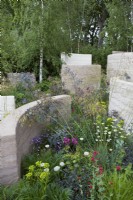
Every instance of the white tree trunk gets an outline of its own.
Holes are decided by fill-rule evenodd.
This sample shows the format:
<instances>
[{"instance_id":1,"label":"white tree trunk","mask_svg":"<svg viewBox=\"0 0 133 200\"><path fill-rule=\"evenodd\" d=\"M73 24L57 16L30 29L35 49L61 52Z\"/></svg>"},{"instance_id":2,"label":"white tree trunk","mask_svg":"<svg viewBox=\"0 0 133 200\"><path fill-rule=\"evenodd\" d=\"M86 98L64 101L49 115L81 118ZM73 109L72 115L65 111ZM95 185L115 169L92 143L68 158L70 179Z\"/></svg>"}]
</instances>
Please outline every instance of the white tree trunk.
<instances>
[{"instance_id":1,"label":"white tree trunk","mask_svg":"<svg viewBox=\"0 0 133 200\"><path fill-rule=\"evenodd\" d=\"M43 36L42 32L43 34L42 28L41 26L41 30L40 28L41 32L41 37L40 50L40 61L39 74L39 83L41 83L43 79L43 41L42 34ZM43 9L44 5L43 4L43 0L41 0L41 6L42 14L41 21L40 25L42 26L43 24Z\"/></svg>"},{"instance_id":2,"label":"white tree trunk","mask_svg":"<svg viewBox=\"0 0 133 200\"><path fill-rule=\"evenodd\" d=\"M39 83L41 83L43 79L43 72L42 74L43 68L43 47L40 47L40 62L39 75Z\"/></svg>"}]
</instances>

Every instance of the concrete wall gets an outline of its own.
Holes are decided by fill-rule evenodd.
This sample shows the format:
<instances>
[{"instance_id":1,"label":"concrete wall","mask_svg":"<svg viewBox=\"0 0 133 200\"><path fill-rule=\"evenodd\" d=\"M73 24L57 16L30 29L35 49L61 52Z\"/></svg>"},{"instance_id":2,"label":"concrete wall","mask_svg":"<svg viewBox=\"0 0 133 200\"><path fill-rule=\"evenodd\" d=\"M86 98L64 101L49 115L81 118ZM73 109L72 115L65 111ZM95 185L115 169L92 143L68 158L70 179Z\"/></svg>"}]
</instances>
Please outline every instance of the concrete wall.
<instances>
[{"instance_id":1,"label":"concrete wall","mask_svg":"<svg viewBox=\"0 0 133 200\"><path fill-rule=\"evenodd\" d=\"M122 80L121 80L118 78L112 78L110 82L110 88L109 105L109 113L112 113L112 111L117 111L120 117L122 117L125 121L126 128L128 128L133 121L133 82L129 82Z\"/></svg>"},{"instance_id":2,"label":"concrete wall","mask_svg":"<svg viewBox=\"0 0 133 200\"><path fill-rule=\"evenodd\" d=\"M116 53L109 55L108 54L107 63L107 77L109 81L111 77L118 77L118 75L121 79L131 82L133 82L133 52L122 52L120 53Z\"/></svg>"},{"instance_id":3,"label":"concrete wall","mask_svg":"<svg viewBox=\"0 0 133 200\"><path fill-rule=\"evenodd\" d=\"M95 89L99 89L100 85L101 77L101 66L99 65L62 65L61 73L61 77L64 89L69 91L70 93L75 94L81 95L82 91L84 93L90 92L88 91Z\"/></svg>"},{"instance_id":4,"label":"concrete wall","mask_svg":"<svg viewBox=\"0 0 133 200\"><path fill-rule=\"evenodd\" d=\"M15 110L15 97L13 96L0 96L0 120L2 120L4 116Z\"/></svg>"},{"instance_id":5,"label":"concrete wall","mask_svg":"<svg viewBox=\"0 0 133 200\"><path fill-rule=\"evenodd\" d=\"M63 63L63 64L70 65L91 65L92 63L92 55L90 54L77 54L73 53L69 54L71 56L66 55L68 54L62 53L61 55L61 59Z\"/></svg>"},{"instance_id":6,"label":"concrete wall","mask_svg":"<svg viewBox=\"0 0 133 200\"><path fill-rule=\"evenodd\" d=\"M48 106L48 110L45 110L45 104L43 104L40 108L37 101L27 104L17 109L0 122L0 184L11 184L17 181L20 177L20 166L22 157L30 151L30 142L32 138L40 134L42 129L47 125L52 122L52 120L51 116L57 117L57 119L62 121L63 122L69 120L69 119L71 115L71 97L68 95L60 95L58 96L52 97L52 103ZM40 113L43 114L43 108L46 113L49 109L49 113L47 113L47 117L48 118L44 117L42 122L37 121L29 121L28 118L24 118L28 115L30 120L30 116L34 116L34 110L37 110L40 117Z\"/></svg>"}]
</instances>

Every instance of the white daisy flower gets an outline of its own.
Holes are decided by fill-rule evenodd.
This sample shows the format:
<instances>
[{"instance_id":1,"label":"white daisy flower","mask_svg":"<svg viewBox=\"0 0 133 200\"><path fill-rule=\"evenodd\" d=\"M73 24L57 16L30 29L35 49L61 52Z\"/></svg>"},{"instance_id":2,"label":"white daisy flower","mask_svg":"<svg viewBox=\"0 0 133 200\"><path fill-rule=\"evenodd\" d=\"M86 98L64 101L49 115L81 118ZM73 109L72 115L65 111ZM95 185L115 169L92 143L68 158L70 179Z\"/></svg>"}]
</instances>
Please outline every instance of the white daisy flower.
<instances>
[{"instance_id":1,"label":"white daisy flower","mask_svg":"<svg viewBox=\"0 0 133 200\"><path fill-rule=\"evenodd\" d=\"M63 166L61 167L65 166L65 163L64 162L60 162L60 166Z\"/></svg>"},{"instance_id":2,"label":"white daisy flower","mask_svg":"<svg viewBox=\"0 0 133 200\"><path fill-rule=\"evenodd\" d=\"M49 148L51 146L47 144L46 146L45 144L45 148Z\"/></svg>"},{"instance_id":3,"label":"white daisy flower","mask_svg":"<svg viewBox=\"0 0 133 200\"><path fill-rule=\"evenodd\" d=\"M89 154L89 152L84 152L84 156L88 156Z\"/></svg>"},{"instance_id":4,"label":"white daisy flower","mask_svg":"<svg viewBox=\"0 0 133 200\"><path fill-rule=\"evenodd\" d=\"M44 163L42 163L41 162L40 167L44 167Z\"/></svg>"},{"instance_id":5,"label":"white daisy flower","mask_svg":"<svg viewBox=\"0 0 133 200\"><path fill-rule=\"evenodd\" d=\"M54 171L56 171L56 172L60 170L60 166L56 166L55 168L54 166Z\"/></svg>"}]
</instances>

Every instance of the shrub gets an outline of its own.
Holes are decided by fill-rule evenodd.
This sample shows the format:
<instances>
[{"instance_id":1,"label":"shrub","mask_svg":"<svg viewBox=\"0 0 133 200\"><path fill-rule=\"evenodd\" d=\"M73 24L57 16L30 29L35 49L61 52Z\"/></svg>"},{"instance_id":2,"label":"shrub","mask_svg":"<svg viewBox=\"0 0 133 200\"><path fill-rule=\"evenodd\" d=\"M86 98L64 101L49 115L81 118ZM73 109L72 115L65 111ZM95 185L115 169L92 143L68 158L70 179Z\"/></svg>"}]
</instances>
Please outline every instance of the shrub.
<instances>
[{"instance_id":1,"label":"shrub","mask_svg":"<svg viewBox=\"0 0 133 200\"><path fill-rule=\"evenodd\" d=\"M18 86L14 86L6 85L6 87L2 88L1 92L0 90L0 95L7 96L11 95L15 96L15 99L16 107L19 107L23 105L32 101L34 101L38 99L38 95L37 97L34 93L34 88L28 87L30 88L26 88L24 87L20 84L16 85Z\"/></svg>"}]
</instances>

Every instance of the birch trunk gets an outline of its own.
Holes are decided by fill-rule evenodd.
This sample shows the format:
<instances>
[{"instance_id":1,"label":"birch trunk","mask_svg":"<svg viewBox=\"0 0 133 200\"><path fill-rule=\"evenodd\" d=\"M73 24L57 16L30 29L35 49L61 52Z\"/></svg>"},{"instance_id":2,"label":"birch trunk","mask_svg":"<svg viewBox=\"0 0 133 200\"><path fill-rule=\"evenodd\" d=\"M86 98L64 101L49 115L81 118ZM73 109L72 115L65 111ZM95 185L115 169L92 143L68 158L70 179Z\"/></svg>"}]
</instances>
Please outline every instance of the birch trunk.
<instances>
[{"instance_id":1,"label":"birch trunk","mask_svg":"<svg viewBox=\"0 0 133 200\"><path fill-rule=\"evenodd\" d=\"M43 74L42 72L43 70L43 47L40 47L40 61L39 74L39 83L41 83L43 79L43 76L42 78Z\"/></svg>"},{"instance_id":2,"label":"birch trunk","mask_svg":"<svg viewBox=\"0 0 133 200\"><path fill-rule=\"evenodd\" d=\"M43 11L44 5L43 4L43 0L41 0L41 9L42 13L40 27L41 25L40 30L41 30L40 35L40 59L39 74L39 83L41 83L43 79L43 26L42 28L43 24Z\"/></svg>"}]
</instances>

